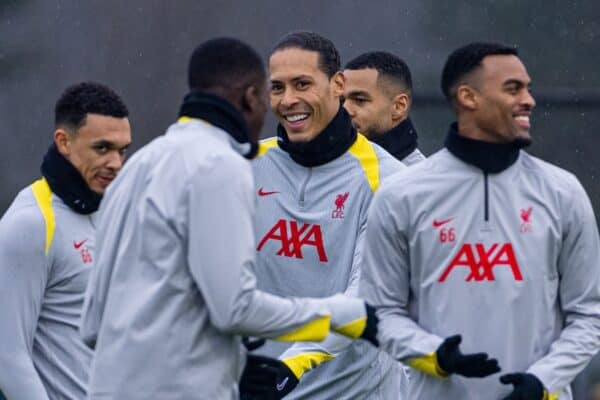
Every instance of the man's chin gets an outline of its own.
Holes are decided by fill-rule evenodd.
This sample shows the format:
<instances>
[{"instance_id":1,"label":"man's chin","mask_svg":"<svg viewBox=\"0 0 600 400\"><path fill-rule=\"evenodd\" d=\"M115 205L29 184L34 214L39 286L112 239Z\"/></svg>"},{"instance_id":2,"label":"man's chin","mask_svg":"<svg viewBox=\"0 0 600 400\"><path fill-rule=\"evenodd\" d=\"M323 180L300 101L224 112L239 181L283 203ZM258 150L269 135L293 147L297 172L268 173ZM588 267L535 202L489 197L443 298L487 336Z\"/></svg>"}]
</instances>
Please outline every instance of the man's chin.
<instances>
[{"instance_id":1,"label":"man's chin","mask_svg":"<svg viewBox=\"0 0 600 400\"><path fill-rule=\"evenodd\" d=\"M514 145L519 148L524 148L530 146L532 142L532 140L530 136L522 136L515 138L515 140L513 142Z\"/></svg>"}]
</instances>

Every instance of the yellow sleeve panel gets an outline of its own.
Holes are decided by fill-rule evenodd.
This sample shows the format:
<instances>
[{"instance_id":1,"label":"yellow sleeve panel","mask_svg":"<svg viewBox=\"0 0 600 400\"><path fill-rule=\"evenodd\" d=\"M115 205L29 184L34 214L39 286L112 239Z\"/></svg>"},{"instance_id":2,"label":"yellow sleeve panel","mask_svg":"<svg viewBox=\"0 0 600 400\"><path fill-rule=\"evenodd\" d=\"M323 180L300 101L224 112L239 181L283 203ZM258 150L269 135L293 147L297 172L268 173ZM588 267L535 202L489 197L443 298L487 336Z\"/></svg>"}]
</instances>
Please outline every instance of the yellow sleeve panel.
<instances>
[{"instance_id":1,"label":"yellow sleeve panel","mask_svg":"<svg viewBox=\"0 0 600 400\"><path fill-rule=\"evenodd\" d=\"M407 364L413 368L430 375L440 378L447 378L448 374L440 368L437 358L436 352L433 352L421 357L412 358L408 360Z\"/></svg>"},{"instance_id":2,"label":"yellow sleeve panel","mask_svg":"<svg viewBox=\"0 0 600 400\"><path fill-rule=\"evenodd\" d=\"M277 141L277 137L275 137L268 139L264 140L259 143L259 150L257 156L258 157L262 156L267 153L270 149L278 146Z\"/></svg>"},{"instance_id":3,"label":"yellow sleeve panel","mask_svg":"<svg viewBox=\"0 0 600 400\"><path fill-rule=\"evenodd\" d=\"M560 396L560 392L553 393L551 394L546 390L544 390L544 395L543 400L558 400L559 396Z\"/></svg>"},{"instance_id":4,"label":"yellow sleeve panel","mask_svg":"<svg viewBox=\"0 0 600 400\"><path fill-rule=\"evenodd\" d=\"M360 318L355 320L347 324L337 327L332 330L347 337L355 339L359 338L363 333L365 329L367 320L366 316Z\"/></svg>"},{"instance_id":5,"label":"yellow sleeve panel","mask_svg":"<svg viewBox=\"0 0 600 400\"><path fill-rule=\"evenodd\" d=\"M323 341L329 333L330 327L330 315L328 315L309 322L297 329L280 336L273 338L273 340L288 342L303 341Z\"/></svg>"},{"instance_id":6,"label":"yellow sleeve panel","mask_svg":"<svg viewBox=\"0 0 600 400\"><path fill-rule=\"evenodd\" d=\"M45 235L45 254L47 255L49 251L53 238L55 230L55 216L52 207L52 192L45 178L41 178L32 184L32 190L37 204L44 218L46 230Z\"/></svg>"},{"instance_id":7,"label":"yellow sleeve panel","mask_svg":"<svg viewBox=\"0 0 600 400\"><path fill-rule=\"evenodd\" d=\"M373 146L363 135L359 133L356 140L348 151L360 162L364 173L372 191L375 192L378 188L380 183L379 172L379 162Z\"/></svg>"},{"instance_id":8,"label":"yellow sleeve panel","mask_svg":"<svg viewBox=\"0 0 600 400\"><path fill-rule=\"evenodd\" d=\"M305 372L323 363L331 360L335 358L335 356L326 353L316 352L309 352L296 355L282 360L282 361L294 374L299 381Z\"/></svg>"}]
</instances>

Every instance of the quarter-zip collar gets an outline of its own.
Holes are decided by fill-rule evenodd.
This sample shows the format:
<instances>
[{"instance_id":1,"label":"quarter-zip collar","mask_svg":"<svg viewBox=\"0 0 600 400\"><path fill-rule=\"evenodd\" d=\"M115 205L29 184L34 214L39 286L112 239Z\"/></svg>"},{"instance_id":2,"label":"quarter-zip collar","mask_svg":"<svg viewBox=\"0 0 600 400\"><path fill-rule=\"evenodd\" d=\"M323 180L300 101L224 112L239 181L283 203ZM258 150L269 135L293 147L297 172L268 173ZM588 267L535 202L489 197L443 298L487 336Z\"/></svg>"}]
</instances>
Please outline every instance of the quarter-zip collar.
<instances>
[{"instance_id":1,"label":"quarter-zip collar","mask_svg":"<svg viewBox=\"0 0 600 400\"><path fill-rule=\"evenodd\" d=\"M313 167L325 164L337 158L346 152L350 148L357 138L357 131L352 127L351 118L344 108L340 106L340 108L334 118L320 134L311 141L302 143L291 142L283 126L280 123L277 128L278 138L278 144L281 149L287 152L294 161L303 166L308 167Z\"/></svg>"},{"instance_id":2,"label":"quarter-zip collar","mask_svg":"<svg viewBox=\"0 0 600 400\"><path fill-rule=\"evenodd\" d=\"M414 151L418 145L417 141L418 135L410 118L407 118L398 125L382 135L377 135L369 140L384 148L388 152L398 160L402 160Z\"/></svg>"},{"instance_id":3,"label":"quarter-zip collar","mask_svg":"<svg viewBox=\"0 0 600 400\"><path fill-rule=\"evenodd\" d=\"M48 150L41 165L41 172L50 187L51 191L59 197L68 206L77 213L86 215L95 212L99 207L102 197L103 196L91 190L83 177L80 173L58 150L54 142Z\"/></svg>"},{"instance_id":4,"label":"quarter-zip collar","mask_svg":"<svg viewBox=\"0 0 600 400\"><path fill-rule=\"evenodd\" d=\"M258 150L258 143L252 143L250 140L249 131L246 122L240 112L230 103L220 97L204 92L195 91L186 95L180 109L179 116L201 119L225 131L240 144L249 144L249 150L242 155L247 158L253 158L256 154Z\"/></svg>"},{"instance_id":5,"label":"quarter-zip collar","mask_svg":"<svg viewBox=\"0 0 600 400\"><path fill-rule=\"evenodd\" d=\"M457 129L457 123L453 122L450 126L445 142L445 147L455 156L465 162L479 168L486 173L498 173L503 171L516 162L519 156L520 149L528 145L522 142L504 143L495 143L472 139L460 135Z\"/></svg>"}]
</instances>

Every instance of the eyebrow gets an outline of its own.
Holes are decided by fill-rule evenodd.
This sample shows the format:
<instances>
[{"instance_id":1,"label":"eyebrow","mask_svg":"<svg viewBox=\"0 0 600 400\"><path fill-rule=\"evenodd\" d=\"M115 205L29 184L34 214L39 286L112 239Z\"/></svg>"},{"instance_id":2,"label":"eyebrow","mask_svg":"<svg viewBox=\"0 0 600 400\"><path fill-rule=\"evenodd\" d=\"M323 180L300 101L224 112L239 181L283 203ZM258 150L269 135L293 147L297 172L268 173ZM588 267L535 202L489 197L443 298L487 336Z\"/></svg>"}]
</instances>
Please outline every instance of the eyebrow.
<instances>
[{"instance_id":1,"label":"eyebrow","mask_svg":"<svg viewBox=\"0 0 600 400\"><path fill-rule=\"evenodd\" d=\"M296 76L290 79L291 81L295 82L297 81L306 79L307 80L311 80L312 82L313 78L311 76L307 75L298 75L300 76ZM279 79L271 79L271 82L280 82L283 80Z\"/></svg>"},{"instance_id":2,"label":"eyebrow","mask_svg":"<svg viewBox=\"0 0 600 400\"><path fill-rule=\"evenodd\" d=\"M503 87L504 86L516 85L520 87L525 86L531 87L531 81L527 82L517 79L509 79L503 83Z\"/></svg>"},{"instance_id":3,"label":"eyebrow","mask_svg":"<svg viewBox=\"0 0 600 400\"><path fill-rule=\"evenodd\" d=\"M365 91L357 90L353 91L351 91L345 96L348 97L356 97L360 96L367 97L371 97L369 93Z\"/></svg>"},{"instance_id":4,"label":"eyebrow","mask_svg":"<svg viewBox=\"0 0 600 400\"><path fill-rule=\"evenodd\" d=\"M104 146L110 149L116 149L120 150L128 148L131 144L132 143L127 143L126 145L119 147L115 145L116 144L111 141L102 139L95 142L93 142L93 146Z\"/></svg>"}]
</instances>

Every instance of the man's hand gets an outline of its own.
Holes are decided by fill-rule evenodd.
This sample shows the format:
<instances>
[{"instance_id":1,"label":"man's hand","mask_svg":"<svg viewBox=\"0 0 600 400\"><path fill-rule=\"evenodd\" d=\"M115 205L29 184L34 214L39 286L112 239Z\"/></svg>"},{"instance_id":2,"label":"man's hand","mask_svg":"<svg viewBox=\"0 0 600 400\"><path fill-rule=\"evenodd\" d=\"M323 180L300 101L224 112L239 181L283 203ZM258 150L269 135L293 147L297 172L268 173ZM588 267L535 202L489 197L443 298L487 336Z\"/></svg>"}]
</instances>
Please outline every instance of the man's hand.
<instances>
[{"instance_id":1,"label":"man's hand","mask_svg":"<svg viewBox=\"0 0 600 400\"><path fill-rule=\"evenodd\" d=\"M463 354L458 347L462 339L460 335L455 335L445 339L436 352L438 363L443 372L449 374L453 373L467 377L484 377L499 372L500 368L496 359L490 359L487 353Z\"/></svg>"},{"instance_id":2,"label":"man's hand","mask_svg":"<svg viewBox=\"0 0 600 400\"><path fill-rule=\"evenodd\" d=\"M500 377L501 384L512 384L514 387L512 392L502 400L545 400L545 390L543 385L539 379L535 375L528 373L513 373L511 374L506 374Z\"/></svg>"},{"instance_id":3,"label":"man's hand","mask_svg":"<svg viewBox=\"0 0 600 400\"><path fill-rule=\"evenodd\" d=\"M295 388L299 382L294 374L284 363L279 360L261 356L248 354L247 358L247 362L239 385L241 400L277 400L281 399Z\"/></svg>"},{"instance_id":4,"label":"man's hand","mask_svg":"<svg viewBox=\"0 0 600 400\"><path fill-rule=\"evenodd\" d=\"M373 307L366 303L365 302L367 318L365 329L360 337L370 342L375 346L378 347L379 343L377 339L378 327L377 327L379 320Z\"/></svg>"}]
</instances>

